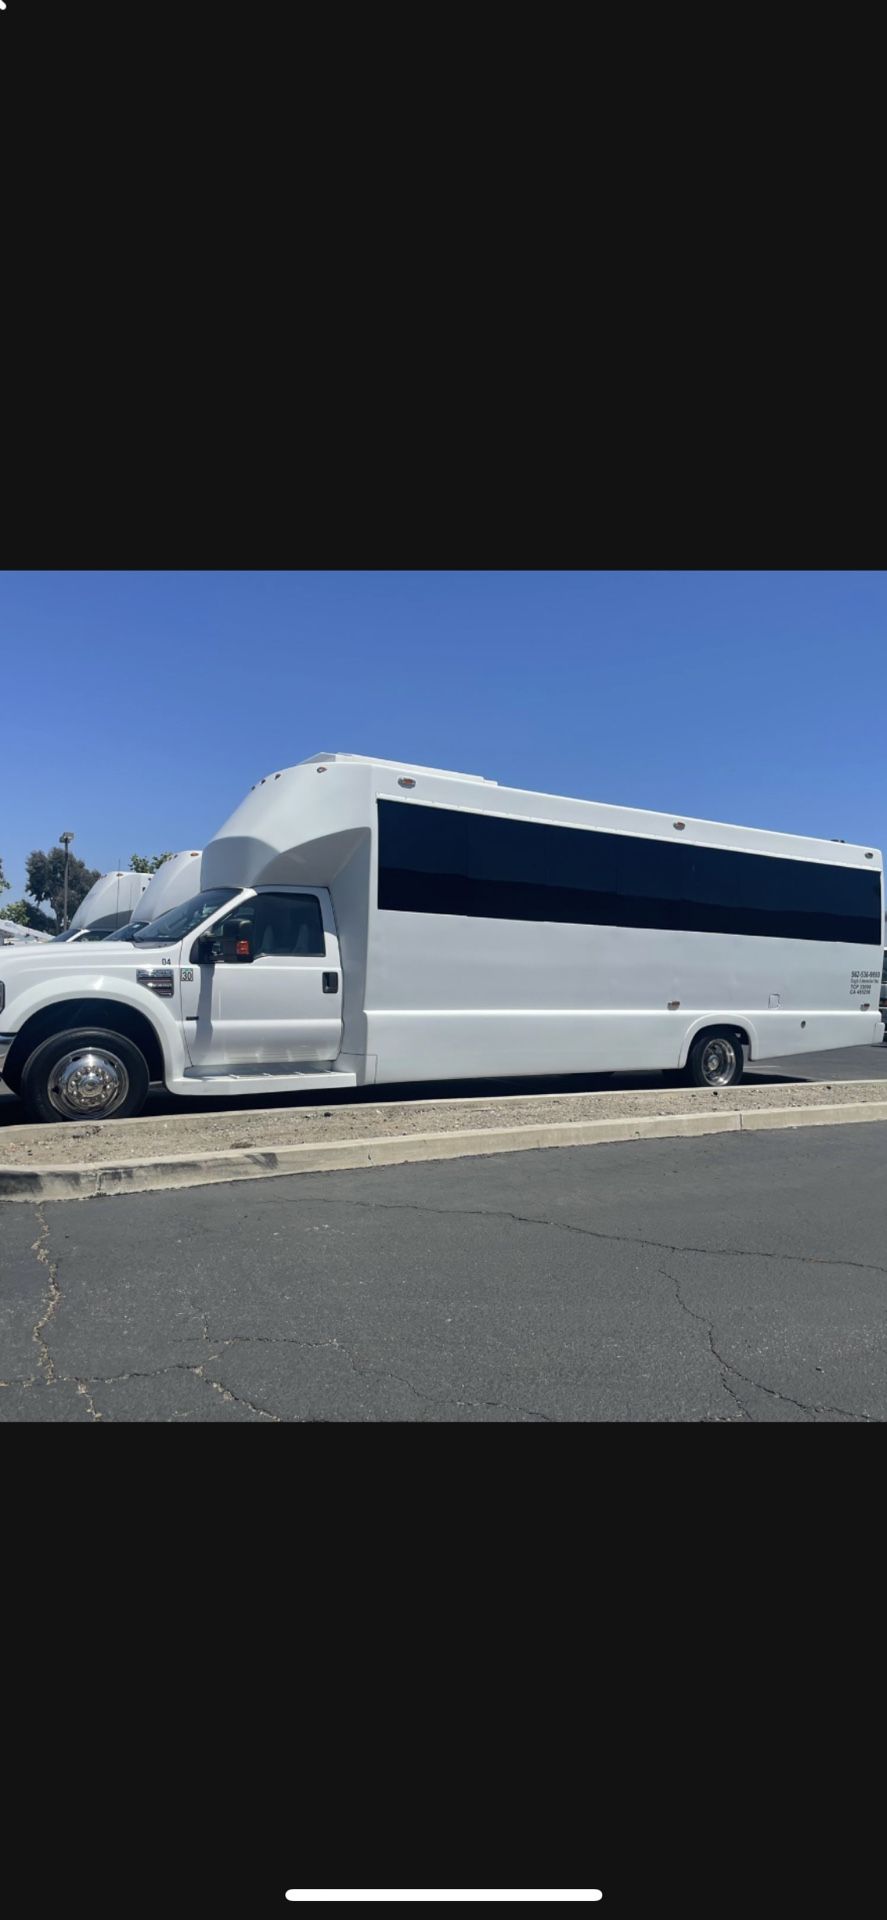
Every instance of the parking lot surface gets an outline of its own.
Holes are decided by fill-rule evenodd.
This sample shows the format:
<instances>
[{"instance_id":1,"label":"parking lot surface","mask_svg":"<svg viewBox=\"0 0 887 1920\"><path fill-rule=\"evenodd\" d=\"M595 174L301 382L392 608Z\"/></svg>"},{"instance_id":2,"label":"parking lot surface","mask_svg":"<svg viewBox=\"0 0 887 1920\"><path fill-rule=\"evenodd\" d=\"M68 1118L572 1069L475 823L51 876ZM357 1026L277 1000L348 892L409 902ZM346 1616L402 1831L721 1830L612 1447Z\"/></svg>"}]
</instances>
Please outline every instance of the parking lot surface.
<instances>
[{"instance_id":1,"label":"parking lot surface","mask_svg":"<svg viewBox=\"0 0 887 1920\"><path fill-rule=\"evenodd\" d=\"M887 1418L885 1180L887 1125L627 1144L285 1178L267 1182L0 1209L0 1416L6 1420L336 1422L873 1422Z\"/></svg>"}]
</instances>

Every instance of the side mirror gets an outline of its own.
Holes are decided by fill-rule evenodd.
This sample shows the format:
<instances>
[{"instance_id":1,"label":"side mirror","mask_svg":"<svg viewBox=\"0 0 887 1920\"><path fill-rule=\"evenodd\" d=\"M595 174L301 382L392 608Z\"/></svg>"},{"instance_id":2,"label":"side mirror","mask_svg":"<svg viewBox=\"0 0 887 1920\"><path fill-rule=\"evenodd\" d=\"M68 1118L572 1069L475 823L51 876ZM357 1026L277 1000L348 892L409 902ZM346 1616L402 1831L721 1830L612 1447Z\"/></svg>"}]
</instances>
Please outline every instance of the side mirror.
<instances>
[{"instance_id":1,"label":"side mirror","mask_svg":"<svg viewBox=\"0 0 887 1920\"><path fill-rule=\"evenodd\" d=\"M252 927L250 922L245 920L224 923L207 933L197 937L192 948L191 958L201 964L212 964L219 961L229 964L243 964L253 961Z\"/></svg>"}]
</instances>

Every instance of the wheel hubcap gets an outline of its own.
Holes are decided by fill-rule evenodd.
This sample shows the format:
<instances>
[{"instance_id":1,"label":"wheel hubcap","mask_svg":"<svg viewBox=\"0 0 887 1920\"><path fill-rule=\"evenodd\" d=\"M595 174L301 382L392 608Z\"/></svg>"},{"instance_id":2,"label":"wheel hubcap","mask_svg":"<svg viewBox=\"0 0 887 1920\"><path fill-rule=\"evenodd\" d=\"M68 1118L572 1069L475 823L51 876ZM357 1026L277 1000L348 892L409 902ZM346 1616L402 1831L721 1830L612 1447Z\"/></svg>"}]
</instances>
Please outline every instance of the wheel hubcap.
<instances>
[{"instance_id":1,"label":"wheel hubcap","mask_svg":"<svg viewBox=\"0 0 887 1920\"><path fill-rule=\"evenodd\" d=\"M111 1053L91 1048L66 1055L53 1067L48 1086L49 1099L56 1110L67 1117L78 1118L87 1115L108 1116L125 1101L129 1086L129 1077L123 1062Z\"/></svg>"},{"instance_id":2,"label":"wheel hubcap","mask_svg":"<svg viewBox=\"0 0 887 1920\"><path fill-rule=\"evenodd\" d=\"M710 1041L705 1047L702 1058L702 1070L705 1081L710 1085L728 1085L735 1076L737 1060L736 1050L733 1044L725 1038L717 1038Z\"/></svg>"}]
</instances>

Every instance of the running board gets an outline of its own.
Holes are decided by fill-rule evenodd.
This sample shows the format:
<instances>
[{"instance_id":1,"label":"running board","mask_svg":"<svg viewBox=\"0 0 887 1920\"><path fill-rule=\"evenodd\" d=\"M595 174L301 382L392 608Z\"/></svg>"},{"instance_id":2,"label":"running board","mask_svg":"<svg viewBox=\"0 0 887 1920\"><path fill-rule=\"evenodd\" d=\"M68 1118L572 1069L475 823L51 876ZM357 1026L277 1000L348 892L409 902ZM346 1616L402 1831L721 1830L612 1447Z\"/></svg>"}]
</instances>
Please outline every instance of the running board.
<instances>
[{"instance_id":1,"label":"running board","mask_svg":"<svg viewBox=\"0 0 887 1920\"><path fill-rule=\"evenodd\" d=\"M329 1091L354 1088L358 1083L356 1073L340 1071L301 1072L277 1070L202 1074L192 1068L185 1076L167 1082L167 1091L179 1096L226 1097L322 1090Z\"/></svg>"}]
</instances>

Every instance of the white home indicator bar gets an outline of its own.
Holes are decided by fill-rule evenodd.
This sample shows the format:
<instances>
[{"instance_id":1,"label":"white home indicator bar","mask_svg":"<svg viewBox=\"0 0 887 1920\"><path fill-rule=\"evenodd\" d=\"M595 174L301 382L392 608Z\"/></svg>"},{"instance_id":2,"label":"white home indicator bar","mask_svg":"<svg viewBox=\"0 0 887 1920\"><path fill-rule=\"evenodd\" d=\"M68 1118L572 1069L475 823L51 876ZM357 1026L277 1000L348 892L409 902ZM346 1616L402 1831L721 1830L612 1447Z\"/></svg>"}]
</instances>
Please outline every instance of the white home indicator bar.
<instances>
[{"instance_id":1,"label":"white home indicator bar","mask_svg":"<svg viewBox=\"0 0 887 1920\"><path fill-rule=\"evenodd\" d=\"M574 1902L597 1901L603 1897L601 1890L532 1890L528 1891L506 1890L446 1890L442 1891L374 1890L287 1890L287 1900L308 1902L317 1901L342 1902L366 1901L385 1902L403 1901L470 1902L492 1901L551 1902L569 1901Z\"/></svg>"}]
</instances>

